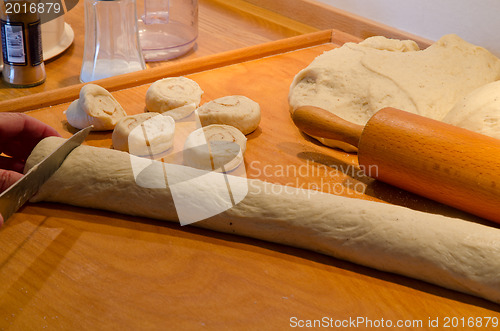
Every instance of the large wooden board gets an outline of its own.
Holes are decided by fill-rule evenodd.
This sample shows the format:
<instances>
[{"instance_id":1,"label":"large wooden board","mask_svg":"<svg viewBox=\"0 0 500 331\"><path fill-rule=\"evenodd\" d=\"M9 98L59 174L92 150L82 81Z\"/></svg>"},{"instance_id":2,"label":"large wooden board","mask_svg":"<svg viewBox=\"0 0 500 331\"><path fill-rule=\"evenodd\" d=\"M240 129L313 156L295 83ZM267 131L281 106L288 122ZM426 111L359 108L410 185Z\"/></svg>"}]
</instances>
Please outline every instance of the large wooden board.
<instances>
[{"instance_id":1,"label":"large wooden board","mask_svg":"<svg viewBox=\"0 0 500 331\"><path fill-rule=\"evenodd\" d=\"M427 329L431 320L443 326L446 318L455 318L460 322L469 318L500 317L500 307L484 300L411 279L366 268L311 252L256 240L141 218L50 203L40 203L24 206L0 231L0 326L23 330L50 327L61 329L192 329L203 328L215 330L225 329L280 330L294 325L297 320L321 319L332 323L353 320L362 322L359 327L404 321L414 326L407 329ZM233 94L245 95L260 103L262 110L260 129L248 136L248 147L245 162L247 176L285 185L323 190L330 193L403 205L421 210L464 216L458 212L372 180L362 175L357 166L356 156L323 146L301 134L290 120L287 99L289 86L295 74L323 52L355 38L333 30L312 42L306 38L294 45L295 50L281 48L287 43L262 48L262 56L252 56L250 60L241 55L233 65L223 61L208 68L200 62L199 71L191 63L173 72L177 75L186 75L197 82L205 92L202 102ZM150 81L173 73L152 70L104 82L129 114L144 112L144 97ZM29 114L53 126L66 138L76 131L67 124L64 113L75 90L59 90L61 103L33 110ZM111 148L111 132L91 133L86 144ZM46 97L54 99L57 90Z\"/></svg>"}]
</instances>

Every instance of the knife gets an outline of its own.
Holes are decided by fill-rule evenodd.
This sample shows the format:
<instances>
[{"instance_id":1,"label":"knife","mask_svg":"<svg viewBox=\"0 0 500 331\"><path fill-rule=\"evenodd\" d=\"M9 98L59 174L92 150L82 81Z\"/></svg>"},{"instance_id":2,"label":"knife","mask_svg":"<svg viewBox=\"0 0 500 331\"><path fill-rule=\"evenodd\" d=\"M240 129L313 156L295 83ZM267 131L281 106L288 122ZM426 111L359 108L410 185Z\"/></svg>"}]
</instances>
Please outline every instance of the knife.
<instances>
[{"instance_id":1,"label":"knife","mask_svg":"<svg viewBox=\"0 0 500 331\"><path fill-rule=\"evenodd\" d=\"M27 201L31 198L54 172L56 172L70 152L81 144L88 135L92 128L92 125L81 130L68 139L52 153L33 167L19 180L0 195L0 213L5 221L13 214Z\"/></svg>"}]
</instances>

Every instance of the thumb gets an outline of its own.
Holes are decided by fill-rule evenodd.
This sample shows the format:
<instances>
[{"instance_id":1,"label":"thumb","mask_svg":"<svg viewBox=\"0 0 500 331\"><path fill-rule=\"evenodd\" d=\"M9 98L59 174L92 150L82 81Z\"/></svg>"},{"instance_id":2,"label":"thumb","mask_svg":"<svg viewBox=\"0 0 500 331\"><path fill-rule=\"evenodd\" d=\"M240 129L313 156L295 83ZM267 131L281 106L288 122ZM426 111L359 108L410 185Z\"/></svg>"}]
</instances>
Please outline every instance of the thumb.
<instances>
[{"instance_id":1,"label":"thumb","mask_svg":"<svg viewBox=\"0 0 500 331\"><path fill-rule=\"evenodd\" d=\"M22 178L22 174L17 172L8 170L0 169L0 193L4 191L8 188L18 180Z\"/></svg>"},{"instance_id":2,"label":"thumb","mask_svg":"<svg viewBox=\"0 0 500 331\"><path fill-rule=\"evenodd\" d=\"M22 174L17 172L8 170L0 169L0 193L4 191L18 180L23 176ZM4 220L3 219L2 215L0 215L0 226L2 225Z\"/></svg>"},{"instance_id":3,"label":"thumb","mask_svg":"<svg viewBox=\"0 0 500 331\"><path fill-rule=\"evenodd\" d=\"M13 184L23 177L23 175L18 172L8 170L0 169L0 193L4 191L10 187ZM0 226L2 226L4 220L1 214L0 216Z\"/></svg>"}]
</instances>

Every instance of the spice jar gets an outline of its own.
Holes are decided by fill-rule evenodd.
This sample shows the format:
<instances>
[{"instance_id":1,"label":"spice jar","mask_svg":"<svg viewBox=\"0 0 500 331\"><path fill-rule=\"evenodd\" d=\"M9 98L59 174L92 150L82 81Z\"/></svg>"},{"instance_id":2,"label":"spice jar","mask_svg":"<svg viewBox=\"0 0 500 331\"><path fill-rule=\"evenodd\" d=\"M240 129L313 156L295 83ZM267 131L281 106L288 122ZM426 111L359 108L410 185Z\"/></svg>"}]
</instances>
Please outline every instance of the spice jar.
<instances>
[{"instance_id":1,"label":"spice jar","mask_svg":"<svg viewBox=\"0 0 500 331\"><path fill-rule=\"evenodd\" d=\"M26 87L35 86L41 84L45 81L46 77L45 69L43 61L43 52L42 48L40 18L38 7L39 1L22 1L4 0L2 4L0 20L0 30L2 42L3 67L2 74L3 80L10 85L16 87Z\"/></svg>"}]
</instances>

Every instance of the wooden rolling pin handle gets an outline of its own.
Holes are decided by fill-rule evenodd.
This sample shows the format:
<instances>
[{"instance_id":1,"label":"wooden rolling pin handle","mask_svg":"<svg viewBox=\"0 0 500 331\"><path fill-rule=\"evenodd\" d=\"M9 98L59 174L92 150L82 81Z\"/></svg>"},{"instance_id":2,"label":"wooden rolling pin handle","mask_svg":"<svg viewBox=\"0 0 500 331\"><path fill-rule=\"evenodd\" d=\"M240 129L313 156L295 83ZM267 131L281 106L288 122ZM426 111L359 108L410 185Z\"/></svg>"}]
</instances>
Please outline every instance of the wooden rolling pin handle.
<instances>
[{"instance_id":1,"label":"wooden rolling pin handle","mask_svg":"<svg viewBox=\"0 0 500 331\"><path fill-rule=\"evenodd\" d=\"M292 119L297 127L302 131L312 136L342 141L357 147L363 130L363 126L347 121L321 108L310 106L304 106L296 109L292 115Z\"/></svg>"},{"instance_id":2,"label":"wooden rolling pin handle","mask_svg":"<svg viewBox=\"0 0 500 331\"><path fill-rule=\"evenodd\" d=\"M360 168L369 169L367 175L401 188L493 221L500 223L500 140L483 135L441 122L392 108L384 108L371 117L366 125L359 143L358 157Z\"/></svg>"}]
</instances>

